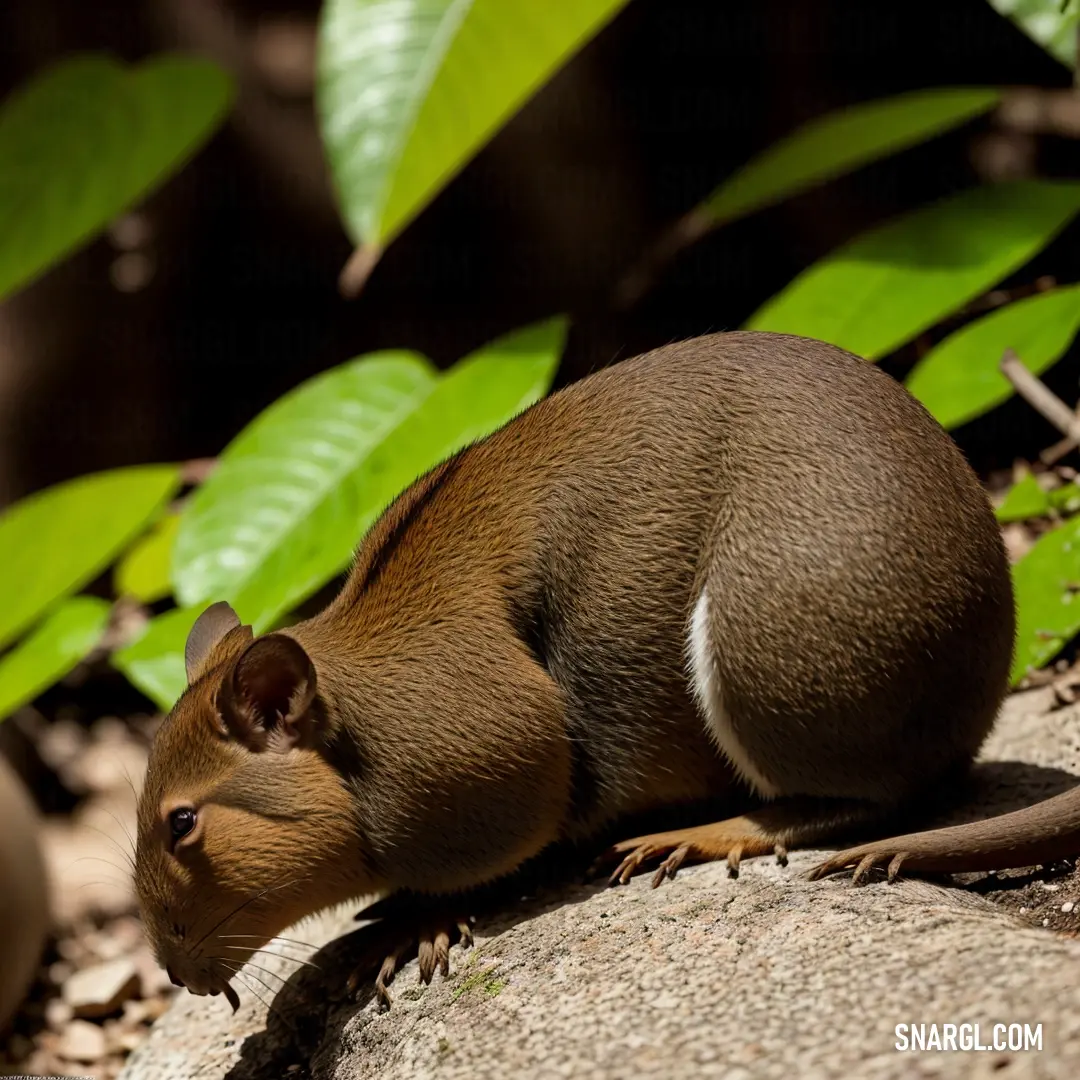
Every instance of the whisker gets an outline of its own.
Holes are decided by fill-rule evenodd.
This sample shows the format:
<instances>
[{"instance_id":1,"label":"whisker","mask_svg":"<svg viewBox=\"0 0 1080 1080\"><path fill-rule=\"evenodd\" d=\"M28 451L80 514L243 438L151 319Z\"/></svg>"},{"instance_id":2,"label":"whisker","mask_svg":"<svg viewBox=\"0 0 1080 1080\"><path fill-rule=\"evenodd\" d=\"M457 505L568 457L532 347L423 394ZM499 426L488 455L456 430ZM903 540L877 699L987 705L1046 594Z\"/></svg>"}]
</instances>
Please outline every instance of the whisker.
<instances>
[{"instance_id":1,"label":"whisker","mask_svg":"<svg viewBox=\"0 0 1080 1080\"><path fill-rule=\"evenodd\" d=\"M289 887L297 883L298 879L267 888L247 899L236 908L221 919L212 927L192 946L192 950L199 948L207 938L225 923L230 920L247 906L257 901L270 892Z\"/></svg>"},{"instance_id":2,"label":"whisker","mask_svg":"<svg viewBox=\"0 0 1080 1080\"><path fill-rule=\"evenodd\" d=\"M249 959L245 965L245 970L248 968L253 968L273 978L277 979L283 984L279 991L289 985L287 978L263 966L253 962Z\"/></svg>"},{"instance_id":3,"label":"whisker","mask_svg":"<svg viewBox=\"0 0 1080 1080\"><path fill-rule=\"evenodd\" d=\"M317 952L322 946L289 938L279 935L275 935L268 940L279 942L286 943L311 949ZM235 939L244 939L261 938L263 935L249 934L230 934L226 935L218 935L218 940Z\"/></svg>"},{"instance_id":4,"label":"whisker","mask_svg":"<svg viewBox=\"0 0 1080 1080\"><path fill-rule=\"evenodd\" d=\"M246 950L253 953L262 953L284 959L297 964L311 968L318 971L323 970L320 966L312 962L283 953L274 952L267 949L250 949L246 946L232 945L224 944L222 948L237 950Z\"/></svg>"},{"instance_id":5,"label":"whisker","mask_svg":"<svg viewBox=\"0 0 1080 1080\"><path fill-rule=\"evenodd\" d=\"M133 872L135 868L134 857L122 847L115 838L102 830L94 826L86 826L96 832L116 847L117 851L125 858L131 867Z\"/></svg>"},{"instance_id":6,"label":"whisker","mask_svg":"<svg viewBox=\"0 0 1080 1080\"><path fill-rule=\"evenodd\" d=\"M131 846L132 853L134 853L136 846L131 834L126 825L115 813L105 808L106 813L114 820L125 836Z\"/></svg>"},{"instance_id":7,"label":"whisker","mask_svg":"<svg viewBox=\"0 0 1080 1080\"><path fill-rule=\"evenodd\" d=\"M82 861L99 861L104 863L122 875L127 875L127 870L123 867L113 863L109 860L98 856L81 856L67 864L70 866ZM131 880L128 876L127 880Z\"/></svg>"},{"instance_id":8,"label":"whisker","mask_svg":"<svg viewBox=\"0 0 1080 1080\"><path fill-rule=\"evenodd\" d=\"M248 973L239 970L235 970L234 977L240 980L242 985L257 998L257 999L268 1011L272 1013L287 1027L295 1034L298 1030L296 1026L288 1019L274 1006L265 999L247 980Z\"/></svg>"},{"instance_id":9,"label":"whisker","mask_svg":"<svg viewBox=\"0 0 1080 1080\"><path fill-rule=\"evenodd\" d=\"M255 980L270 994L275 995L281 991L281 987L272 987L261 978L249 969L250 968L246 966L236 971L237 976L242 973L246 976ZM219 962L221 958L217 958Z\"/></svg>"},{"instance_id":10,"label":"whisker","mask_svg":"<svg viewBox=\"0 0 1080 1080\"><path fill-rule=\"evenodd\" d=\"M261 967L261 964L255 963L251 960L246 960L234 959L230 956L216 956L211 958L219 963L228 963L234 970L238 970L236 966L240 964L240 970L247 968L254 968L275 978L279 978L284 983L288 982L287 978L267 968ZM275 989L274 994L279 993ZM268 985L267 990L271 989Z\"/></svg>"},{"instance_id":11,"label":"whisker","mask_svg":"<svg viewBox=\"0 0 1080 1080\"><path fill-rule=\"evenodd\" d=\"M125 778L133 794L136 804L138 803L138 793L135 788L126 764L122 762L121 763Z\"/></svg>"}]
</instances>

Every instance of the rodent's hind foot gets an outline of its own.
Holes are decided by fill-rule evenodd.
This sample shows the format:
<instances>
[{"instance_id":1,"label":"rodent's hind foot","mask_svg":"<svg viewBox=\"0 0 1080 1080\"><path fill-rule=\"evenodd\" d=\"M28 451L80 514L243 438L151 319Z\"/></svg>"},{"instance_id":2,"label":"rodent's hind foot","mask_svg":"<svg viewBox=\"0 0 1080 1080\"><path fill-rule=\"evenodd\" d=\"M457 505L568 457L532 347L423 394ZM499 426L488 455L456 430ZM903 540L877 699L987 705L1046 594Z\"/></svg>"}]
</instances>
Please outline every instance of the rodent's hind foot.
<instances>
[{"instance_id":1,"label":"rodent's hind foot","mask_svg":"<svg viewBox=\"0 0 1080 1080\"><path fill-rule=\"evenodd\" d=\"M468 918L428 918L423 923L389 919L385 921L392 945L383 957L374 983L375 993L381 1012L391 1008L393 999L388 989L400 969L414 956L418 958L419 982L429 986L437 969L445 979L450 974L449 957L451 945L458 942L462 948L470 948L474 942ZM371 976L372 967L369 959L358 966L349 977L347 988L350 995L354 995L362 984ZM362 917L367 913L362 911L357 917Z\"/></svg>"},{"instance_id":2,"label":"rodent's hind foot","mask_svg":"<svg viewBox=\"0 0 1080 1080\"><path fill-rule=\"evenodd\" d=\"M595 874L615 860L620 860L608 879L608 885L625 884L649 862L662 858L652 877L652 887L658 887L663 881L673 879L681 866L687 863L698 863L726 859L730 875L737 878L742 858L774 853L781 865L787 865L786 845L767 834L755 823L744 816L706 825L637 837L615 844L600 856L593 865L591 873Z\"/></svg>"},{"instance_id":3,"label":"rodent's hind foot","mask_svg":"<svg viewBox=\"0 0 1080 1080\"><path fill-rule=\"evenodd\" d=\"M661 858L652 878L653 888L673 878L683 864L726 859L730 875L737 878L742 859L774 853L780 865L787 866L788 845L805 846L875 819L882 811L872 804L859 800L810 796L785 796L740 816L704 825L643 836L621 842L608 849L593 865L594 874L618 859L616 867L608 879L610 885L625 884L646 864ZM860 850L860 855L870 853L870 847Z\"/></svg>"},{"instance_id":4,"label":"rodent's hind foot","mask_svg":"<svg viewBox=\"0 0 1080 1080\"><path fill-rule=\"evenodd\" d=\"M868 883L872 872L883 867L886 869L886 882L891 885L897 880L902 864L909 856L910 852L885 849L871 845L866 845L839 852L811 869L807 874L808 880L817 880L830 875L842 872L853 867L852 884L858 886Z\"/></svg>"}]
</instances>

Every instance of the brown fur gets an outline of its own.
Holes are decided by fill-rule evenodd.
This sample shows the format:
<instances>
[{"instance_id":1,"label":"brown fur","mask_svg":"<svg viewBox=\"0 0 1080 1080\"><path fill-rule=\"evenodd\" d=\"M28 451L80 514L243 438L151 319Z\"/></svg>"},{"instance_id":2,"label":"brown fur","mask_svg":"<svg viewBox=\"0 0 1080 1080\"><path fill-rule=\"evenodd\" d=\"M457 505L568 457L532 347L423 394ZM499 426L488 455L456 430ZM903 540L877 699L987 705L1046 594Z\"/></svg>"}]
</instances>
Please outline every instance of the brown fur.
<instances>
[{"instance_id":1,"label":"brown fur","mask_svg":"<svg viewBox=\"0 0 1080 1080\"><path fill-rule=\"evenodd\" d=\"M672 345L614 366L554 395L428 474L398 497L365 539L343 591L324 612L286 631L314 665L310 708L294 717L279 664L261 680L244 631L216 622L197 642L208 658L158 734L140 807L137 885L156 954L194 990L220 989L229 976L216 943L223 934L251 933L251 948L303 914L372 890L452 891L491 881L560 838L583 839L624 815L743 790L702 720L687 671L688 626L702 587L712 599L709 628L725 709L747 753L782 796L747 827L757 846L829 836L843 821L883 819L971 759L988 731L1006 687L1013 637L1012 591L1000 536L983 491L951 441L918 404L880 370L830 346L789 336L733 333ZM198 827L169 853L168 812L179 804L198 809ZM281 643L267 653L293 656Z\"/></svg>"}]
</instances>

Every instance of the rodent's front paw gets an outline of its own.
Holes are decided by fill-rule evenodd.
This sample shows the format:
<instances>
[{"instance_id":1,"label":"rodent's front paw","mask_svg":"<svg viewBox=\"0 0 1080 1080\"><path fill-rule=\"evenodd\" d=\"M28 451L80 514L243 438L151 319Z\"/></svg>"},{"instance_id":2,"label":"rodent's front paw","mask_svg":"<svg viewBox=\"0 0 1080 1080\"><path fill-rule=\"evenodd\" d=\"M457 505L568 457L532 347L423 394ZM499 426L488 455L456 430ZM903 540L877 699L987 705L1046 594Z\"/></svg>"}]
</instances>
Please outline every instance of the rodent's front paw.
<instances>
[{"instance_id":1,"label":"rodent's front paw","mask_svg":"<svg viewBox=\"0 0 1080 1080\"><path fill-rule=\"evenodd\" d=\"M465 949L473 944L471 927L468 919L455 916L437 917L426 916L422 920L404 919L385 919L387 934L383 948L387 950L383 956L375 980L375 992L382 1010L389 1009L393 1001L388 989L398 970L414 956L418 957L420 982L430 984L436 970L440 971L445 979L449 974L449 952L452 944L459 943ZM355 968L348 981L347 987L350 994L354 994L371 975L373 966L369 957ZM356 918L365 917L367 913L362 911Z\"/></svg>"}]
</instances>

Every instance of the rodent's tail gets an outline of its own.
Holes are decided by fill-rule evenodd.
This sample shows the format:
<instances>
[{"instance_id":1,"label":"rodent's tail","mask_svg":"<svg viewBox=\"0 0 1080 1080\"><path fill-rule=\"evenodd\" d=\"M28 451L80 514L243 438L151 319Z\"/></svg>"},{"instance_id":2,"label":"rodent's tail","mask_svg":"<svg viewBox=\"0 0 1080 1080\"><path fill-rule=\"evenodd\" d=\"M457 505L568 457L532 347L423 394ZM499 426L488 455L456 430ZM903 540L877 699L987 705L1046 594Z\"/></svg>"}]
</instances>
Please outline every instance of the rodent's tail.
<instances>
[{"instance_id":1,"label":"rodent's tail","mask_svg":"<svg viewBox=\"0 0 1080 1080\"><path fill-rule=\"evenodd\" d=\"M924 872L958 872L1003 869L1047 864L1080 854L1080 786L1021 810L969 824L914 833L882 840L842 851L810 870L809 877L814 880L855 866L854 882L861 883L874 867L887 866L888 881L894 880L901 868Z\"/></svg>"}]
</instances>

